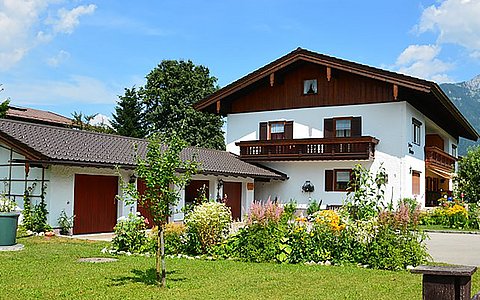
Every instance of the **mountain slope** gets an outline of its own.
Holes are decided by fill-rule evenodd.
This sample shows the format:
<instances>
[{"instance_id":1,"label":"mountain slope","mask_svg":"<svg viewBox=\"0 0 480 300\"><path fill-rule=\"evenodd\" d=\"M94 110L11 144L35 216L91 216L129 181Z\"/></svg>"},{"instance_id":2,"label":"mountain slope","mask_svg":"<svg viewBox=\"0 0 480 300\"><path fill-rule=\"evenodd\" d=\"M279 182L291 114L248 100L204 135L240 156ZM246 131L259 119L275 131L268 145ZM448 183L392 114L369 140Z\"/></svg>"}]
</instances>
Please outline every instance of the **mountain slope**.
<instances>
[{"instance_id":1,"label":"mountain slope","mask_svg":"<svg viewBox=\"0 0 480 300\"><path fill-rule=\"evenodd\" d=\"M458 83L449 83L441 84L440 86L443 90L462 113L478 132L480 132L480 74L471 80ZM461 138L459 145L459 154L464 155L469 147L473 145L480 145L480 142L475 143L471 141Z\"/></svg>"}]
</instances>

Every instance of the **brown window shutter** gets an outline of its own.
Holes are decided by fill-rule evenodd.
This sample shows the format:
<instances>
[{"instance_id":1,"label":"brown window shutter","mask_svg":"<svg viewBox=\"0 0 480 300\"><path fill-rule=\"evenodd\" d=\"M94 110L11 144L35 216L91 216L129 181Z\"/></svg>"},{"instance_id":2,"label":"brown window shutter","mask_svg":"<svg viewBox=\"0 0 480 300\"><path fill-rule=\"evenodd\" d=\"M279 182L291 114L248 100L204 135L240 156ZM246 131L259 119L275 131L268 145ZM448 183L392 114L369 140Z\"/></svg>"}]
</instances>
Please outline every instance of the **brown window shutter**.
<instances>
[{"instance_id":1,"label":"brown window shutter","mask_svg":"<svg viewBox=\"0 0 480 300\"><path fill-rule=\"evenodd\" d=\"M267 140L267 133L268 123L266 122L261 122L259 126L259 139L262 140Z\"/></svg>"},{"instance_id":2,"label":"brown window shutter","mask_svg":"<svg viewBox=\"0 0 480 300\"><path fill-rule=\"evenodd\" d=\"M412 194L419 195L420 193L420 172L416 171L412 171Z\"/></svg>"},{"instance_id":3,"label":"brown window shutter","mask_svg":"<svg viewBox=\"0 0 480 300\"><path fill-rule=\"evenodd\" d=\"M293 121L286 121L284 126L285 138L286 139L293 139Z\"/></svg>"},{"instance_id":4,"label":"brown window shutter","mask_svg":"<svg viewBox=\"0 0 480 300\"><path fill-rule=\"evenodd\" d=\"M351 121L351 136L354 137L358 137L362 136L362 130L361 117L353 117Z\"/></svg>"},{"instance_id":5,"label":"brown window shutter","mask_svg":"<svg viewBox=\"0 0 480 300\"><path fill-rule=\"evenodd\" d=\"M324 119L324 138L329 138L334 137L333 124L333 119Z\"/></svg>"},{"instance_id":6,"label":"brown window shutter","mask_svg":"<svg viewBox=\"0 0 480 300\"><path fill-rule=\"evenodd\" d=\"M325 170L325 191L331 191L335 190L333 189L334 185L333 180L333 170Z\"/></svg>"}]
</instances>

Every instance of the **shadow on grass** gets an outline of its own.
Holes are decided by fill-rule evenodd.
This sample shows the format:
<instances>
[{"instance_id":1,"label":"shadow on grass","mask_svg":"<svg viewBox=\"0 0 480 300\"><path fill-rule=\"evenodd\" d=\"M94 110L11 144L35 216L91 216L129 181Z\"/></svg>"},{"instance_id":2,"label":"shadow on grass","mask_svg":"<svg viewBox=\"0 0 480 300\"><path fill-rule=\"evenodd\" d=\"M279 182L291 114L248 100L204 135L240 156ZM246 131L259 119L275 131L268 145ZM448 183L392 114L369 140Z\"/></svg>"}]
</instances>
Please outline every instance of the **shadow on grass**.
<instances>
[{"instance_id":1,"label":"shadow on grass","mask_svg":"<svg viewBox=\"0 0 480 300\"><path fill-rule=\"evenodd\" d=\"M156 272L155 268L150 268L144 271L142 270L133 269L131 272L133 274L130 276L126 276L114 278L112 280L114 283L110 286L119 286L124 285L128 283L142 283L146 285L157 285L156 278ZM180 277L175 275L178 271L173 270L171 271L167 271L167 282L185 281L187 279L184 277Z\"/></svg>"}]
</instances>

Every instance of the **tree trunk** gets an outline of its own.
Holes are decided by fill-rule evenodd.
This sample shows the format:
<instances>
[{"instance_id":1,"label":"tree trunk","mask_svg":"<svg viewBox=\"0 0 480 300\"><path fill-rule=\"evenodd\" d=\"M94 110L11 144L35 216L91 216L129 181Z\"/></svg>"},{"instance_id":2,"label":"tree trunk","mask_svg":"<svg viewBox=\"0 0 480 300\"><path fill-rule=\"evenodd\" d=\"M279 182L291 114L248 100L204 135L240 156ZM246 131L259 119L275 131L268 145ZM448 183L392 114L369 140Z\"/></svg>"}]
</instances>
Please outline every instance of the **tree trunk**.
<instances>
[{"instance_id":1,"label":"tree trunk","mask_svg":"<svg viewBox=\"0 0 480 300\"><path fill-rule=\"evenodd\" d=\"M161 280L160 268L161 254L161 240L162 240L161 236L162 228L161 230L161 225L158 226L157 238L157 242L156 261L156 280L158 285L160 286Z\"/></svg>"},{"instance_id":2,"label":"tree trunk","mask_svg":"<svg viewBox=\"0 0 480 300\"><path fill-rule=\"evenodd\" d=\"M165 247L164 236L164 231L162 226L161 235L160 233L161 252L161 268L162 266L161 275L161 286L164 287L166 286L166 273L165 254L165 250L164 245Z\"/></svg>"},{"instance_id":3,"label":"tree trunk","mask_svg":"<svg viewBox=\"0 0 480 300\"><path fill-rule=\"evenodd\" d=\"M166 270L165 259L164 238L164 229L162 225L159 225L158 228L157 244L156 261L156 276L157 284L161 287L165 287L166 285Z\"/></svg>"}]
</instances>

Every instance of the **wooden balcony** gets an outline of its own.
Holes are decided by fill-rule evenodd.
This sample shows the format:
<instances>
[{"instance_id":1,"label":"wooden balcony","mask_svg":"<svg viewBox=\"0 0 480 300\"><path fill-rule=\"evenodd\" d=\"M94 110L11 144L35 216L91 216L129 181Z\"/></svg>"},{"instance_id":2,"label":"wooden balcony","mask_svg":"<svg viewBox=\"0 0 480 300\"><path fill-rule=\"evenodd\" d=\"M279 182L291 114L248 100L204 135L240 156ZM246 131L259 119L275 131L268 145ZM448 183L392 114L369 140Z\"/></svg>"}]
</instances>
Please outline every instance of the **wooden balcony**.
<instances>
[{"instance_id":1,"label":"wooden balcony","mask_svg":"<svg viewBox=\"0 0 480 300\"><path fill-rule=\"evenodd\" d=\"M449 172L453 172L455 168L455 163L458 159L450 155L441 149L437 147L433 146L425 147L425 164L427 168L439 169L443 171Z\"/></svg>"},{"instance_id":2,"label":"wooden balcony","mask_svg":"<svg viewBox=\"0 0 480 300\"><path fill-rule=\"evenodd\" d=\"M319 138L297 139L244 141L237 142L236 145L240 147L240 158L247 161L284 160L369 160L374 158L375 146L380 142L376 138L369 136L361 137L335 138Z\"/></svg>"}]
</instances>

